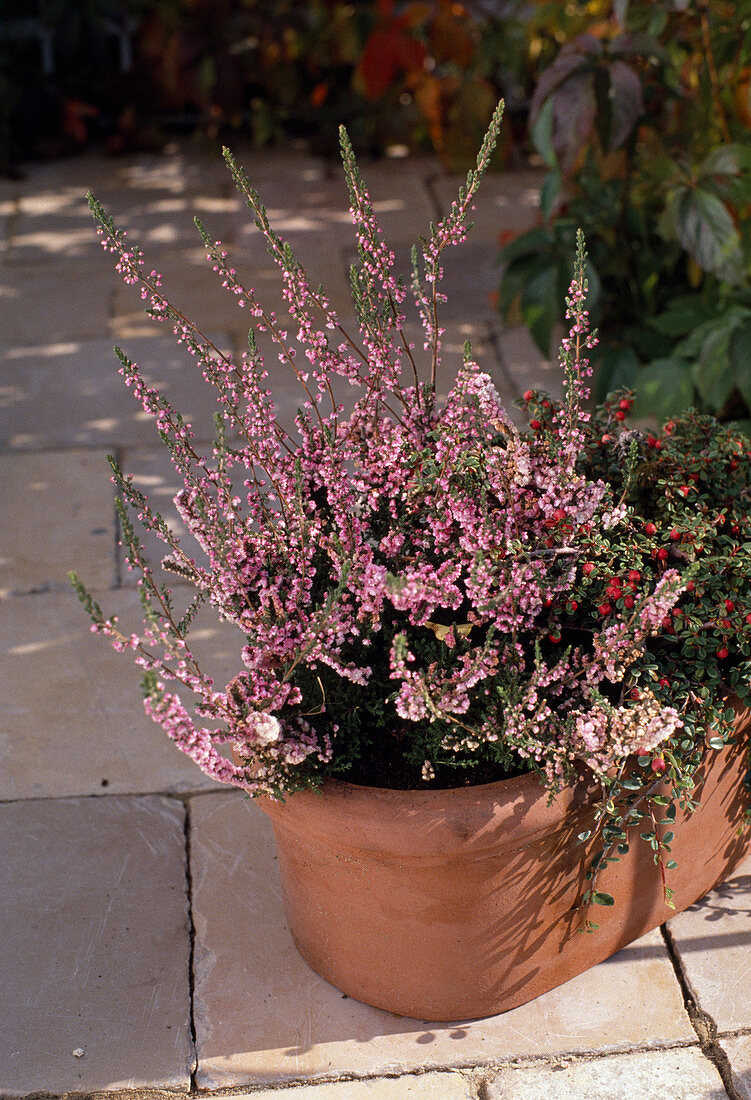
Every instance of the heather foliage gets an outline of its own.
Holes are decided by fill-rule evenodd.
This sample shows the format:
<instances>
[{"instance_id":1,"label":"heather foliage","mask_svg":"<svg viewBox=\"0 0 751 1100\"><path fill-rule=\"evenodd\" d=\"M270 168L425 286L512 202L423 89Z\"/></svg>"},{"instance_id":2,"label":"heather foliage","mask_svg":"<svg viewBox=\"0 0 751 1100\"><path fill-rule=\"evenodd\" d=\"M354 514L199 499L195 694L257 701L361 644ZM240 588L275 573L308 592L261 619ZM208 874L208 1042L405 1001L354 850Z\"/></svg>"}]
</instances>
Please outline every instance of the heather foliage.
<instances>
[{"instance_id":1,"label":"heather foliage","mask_svg":"<svg viewBox=\"0 0 751 1100\"><path fill-rule=\"evenodd\" d=\"M566 397L559 404L532 390L523 395L530 426L517 429L469 347L446 398L438 401L435 382L442 351L442 255L463 241L476 192L499 131L499 109L460 197L415 251L411 296L423 324L422 348L404 334L410 292L400 283L344 132L341 144L359 253L351 278L360 332L348 335L323 291L314 289L230 154L226 160L280 271L289 318L268 312L201 226L209 261L252 325L249 349L237 359L222 353L169 303L140 251L90 199L104 242L126 281L139 286L150 316L171 326L218 394L217 440L211 455L195 450L191 428L119 350L123 378L155 423L184 482L175 504L208 563L201 566L113 461L123 534L132 566L138 570L146 626L134 634L103 613L76 577L74 582L95 626L143 667L146 710L209 775L256 793L281 794L333 776L381 786L453 786L537 770L552 793L585 766L599 778L604 793L595 828L605 852L624 839L626 826L665 802L663 782L679 797L688 797L709 723L720 746L730 727L719 687L747 695L751 617L742 603L751 571L749 444L707 418L668 423L658 436L627 430L631 394L618 394L594 415L588 409L589 352L595 343L586 308L585 250L581 235L566 313L570 330L560 350ZM194 659L189 639L194 614L205 600L238 631L237 674L221 688ZM292 433L275 416L269 369L252 333L274 341L281 369L295 376L302 396ZM130 510L167 545L165 564L183 582L170 591L155 579L129 517ZM335 396L344 379L353 393L349 412Z\"/></svg>"}]
</instances>

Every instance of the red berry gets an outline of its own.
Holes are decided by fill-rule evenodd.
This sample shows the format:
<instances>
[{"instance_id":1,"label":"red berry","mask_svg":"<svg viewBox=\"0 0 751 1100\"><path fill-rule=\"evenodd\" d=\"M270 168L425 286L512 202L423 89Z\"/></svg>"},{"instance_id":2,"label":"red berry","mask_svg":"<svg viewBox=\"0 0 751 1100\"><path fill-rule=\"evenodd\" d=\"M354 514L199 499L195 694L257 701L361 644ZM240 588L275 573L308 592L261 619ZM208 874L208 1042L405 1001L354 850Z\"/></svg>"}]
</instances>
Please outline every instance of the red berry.
<instances>
[{"instance_id":1,"label":"red berry","mask_svg":"<svg viewBox=\"0 0 751 1100\"><path fill-rule=\"evenodd\" d=\"M635 570L631 570L628 575L628 581L633 585L637 584L641 579L641 573Z\"/></svg>"},{"instance_id":2,"label":"red berry","mask_svg":"<svg viewBox=\"0 0 751 1100\"><path fill-rule=\"evenodd\" d=\"M669 616L665 616L661 621L661 626L665 629L672 627L672 620Z\"/></svg>"},{"instance_id":3,"label":"red berry","mask_svg":"<svg viewBox=\"0 0 751 1100\"><path fill-rule=\"evenodd\" d=\"M621 421L625 420L626 414L625 412L619 409L615 413L614 415L617 420Z\"/></svg>"},{"instance_id":4,"label":"red berry","mask_svg":"<svg viewBox=\"0 0 751 1100\"><path fill-rule=\"evenodd\" d=\"M624 606L628 609L633 608L635 602L633 596L627 595L624 599Z\"/></svg>"},{"instance_id":5,"label":"red berry","mask_svg":"<svg viewBox=\"0 0 751 1100\"><path fill-rule=\"evenodd\" d=\"M551 408L551 404L549 400L546 399L542 401L542 407L546 409L550 409Z\"/></svg>"},{"instance_id":6,"label":"red berry","mask_svg":"<svg viewBox=\"0 0 751 1100\"><path fill-rule=\"evenodd\" d=\"M730 469L736 469L738 466L738 462L736 459L732 459L730 463Z\"/></svg>"},{"instance_id":7,"label":"red berry","mask_svg":"<svg viewBox=\"0 0 751 1100\"><path fill-rule=\"evenodd\" d=\"M538 419L534 419L530 421L530 426L535 432L541 428L541 423Z\"/></svg>"},{"instance_id":8,"label":"red berry","mask_svg":"<svg viewBox=\"0 0 751 1100\"><path fill-rule=\"evenodd\" d=\"M665 561L669 557L667 549L663 548L659 548L656 553L656 557L661 561Z\"/></svg>"},{"instance_id":9,"label":"red berry","mask_svg":"<svg viewBox=\"0 0 751 1100\"><path fill-rule=\"evenodd\" d=\"M658 684L662 687L668 687L670 683L670 682L666 677L662 677L658 680Z\"/></svg>"},{"instance_id":10,"label":"red berry","mask_svg":"<svg viewBox=\"0 0 751 1100\"><path fill-rule=\"evenodd\" d=\"M561 641L561 634L558 632L551 632L548 636L550 641L557 644Z\"/></svg>"},{"instance_id":11,"label":"red berry","mask_svg":"<svg viewBox=\"0 0 751 1100\"><path fill-rule=\"evenodd\" d=\"M657 441L654 436L650 435L647 440L648 448L656 448Z\"/></svg>"},{"instance_id":12,"label":"red berry","mask_svg":"<svg viewBox=\"0 0 751 1100\"><path fill-rule=\"evenodd\" d=\"M604 617L608 616L612 613L613 609L610 603L605 602L598 606L599 613Z\"/></svg>"},{"instance_id":13,"label":"red berry","mask_svg":"<svg viewBox=\"0 0 751 1100\"><path fill-rule=\"evenodd\" d=\"M724 603L725 607L728 612L732 612L735 608L735 605L732 599L725 599Z\"/></svg>"},{"instance_id":14,"label":"red berry","mask_svg":"<svg viewBox=\"0 0 751 1100\"><path fill-rule=\"evenodd\" d=\"M614 586L619 588L622 587L622 580L618 576L614 576L610 578L609 583Z\"/></svg>"},{"instance_id":15,"label":"red berry","mask_svg":"<svg viewBox=\"0 0 751 1100\"><path fill-rule=\"evenodd\" d=\"M568 607L570 610L575 612L578 608L579 605L577 600L573 599L568 602ZM751 619L751 615L749 618Z\"/></svg>"},{"instance_id":16,"label":"red berry","mask_svg":"<svg viewBox=\"0 0 751 1100\"><path fill-rule=\"evenodd\" d=\"M643 530L646 535L651 536L656 534L657 529L654 523L650 522L644 524Z\"/></svg>"},{"instance_id":17,"label":"red berry","mask_svg":"<svg viewBox=\"0 0 751 1100\"><path fill-rule=\"evenodd\" d=\"M726 646L723 645L717 649L716 655L721 661L729 656L729 652Z\"/></svg>"},{"instance_id":18,"label":"red berry","mask_svg":"<svg viewBox=\"0 0 751 1100\"><path fill-rule=\"evenodd\" d=\"M616 587L610 584L606 589L606 595L612 599L617 599L621 598L623 594L621 589Z\"/></svg>"},{"instance_id":19,"label":"red berry","mask_svg":"<svg viewBox=\"0 0 751 1100\"><path fill-rule=\"evenodd\" d=\"M593 572L595 568L594 564L590 562L585 562L582 567L582 571L585 576L589 576Z\"/></svg>"},{"instance_id":20,"label":"red berry","mask_svg":"<svg viewBox=\"0 0 751 1100\"><path fill-rule=\"evenodd\" d=\"M637 701L640 697L640 693L638 688L633 688L630 692L630 698Z\"/></svg>"},{"instance_id":21,"label":"red berry","mask_svg":"<svg viewBox=\"0 0 751 1100\"><path fill-rule=\"evenodd\" d=\"M673 528L670 532L669 536L672 541L678 541L681 537L681 532L677 528Z\"/></svg>"},{"instance_id":22,"label":"red berry","mask_svg":"<svg viewBox=\"0 0 751 1100\"><path fill-rule=\"evenodd\" d=\"M651 762L651 769L657 774L661 774L665 772L666 768L666 763L664 757L660 756L655 756Z\"/></svg>"},{"instance_id":23,"label":"red berry","mask_svg":"<svg viewBox=\"0 0 751 1100\"><path fill-rule=\"evenodd\" d=\"M532 400L534 396L534 390L527 390L522 394L524 402L528 402Z\"/></svg>"},{"instance_id":24,"label":"red berry","mask_svg":"<svg viewBox=\"0 0 751 1100\"><path fill-rule=\"evenodd\" d=\"M751 624L751 613L750 613L745 616L745 621L747 624Z\"/></svg>"},{"instance_id":25,"label":"red berry","mask_svg":"<svg viewBox=\"0 0 751 1100\"><path fill-rule=\"evenodd\" d=\"M553 515L554 519L559 522L564 521L567 517L567 513L564 508L559 508L554 510Z\"/></svg>"},{"instance_id":26,"label":"red berry","mask_svg":"<svg viewBox=\"0 0 751 1100\"><path fill-rule=\"evenodd\" d=\"M619 401L619 408L626 411L630 409L632 404L631 400L624 398Z\"/></svg>"},{"instance_id":27,"label":"red berry","mask_svg":"<svg viewBox=\"0 0 751 1100\"><path fill-rule=\"evenodd\" d=\"M606 433L601 438L601 442L604 444L611 442L614 438L612 436Z\"/></svg>"},{"instance_id":28,"label":"red berry","mask_svg":"<svg viewBox=\"0 0 751 1100\"><path fill-rule=\"evenodd\" d=\"M686 586L686 590L690 592L694 591L696 586L695 587L695 583L691 580L687 582Z\"/></svg>"}]
</instances>

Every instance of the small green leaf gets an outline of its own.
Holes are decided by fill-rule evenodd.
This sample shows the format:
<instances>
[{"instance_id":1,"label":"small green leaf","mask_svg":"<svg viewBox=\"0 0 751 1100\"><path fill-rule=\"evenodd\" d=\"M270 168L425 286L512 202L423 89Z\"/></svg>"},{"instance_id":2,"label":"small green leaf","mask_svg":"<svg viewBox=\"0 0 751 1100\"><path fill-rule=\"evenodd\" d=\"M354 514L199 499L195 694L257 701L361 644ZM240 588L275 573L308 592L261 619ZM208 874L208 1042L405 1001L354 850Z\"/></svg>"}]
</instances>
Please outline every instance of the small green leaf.
<instances>
[{"instance_id":1,"label":"small green leaf","mask_svg":"<svg viewBox=\"0 0 751 1100\"><path fill-rule=\"evenodd\" d=\"M686 364L676 359L664 358L655 360L643 368L638 377L635 403L633 411L635 417L655 417L658 422L685 411L695 403L694 388L690 372Z\"/></svg>"},{"instance_id":2,"label":"small green leaf","mask_svg":"<svg viewBox=\"0 0 751 1100\"><path fill-rule=\"evenodd\" d=\"M555 241L549 229L545 227L537 227L516 237L501 249L498 259L500 263L509 265L523 256L533 256L538 257L541 252L549 249Z\"/></svg>"},{"instance_id":3,"label":"small green leaf","mask_svg":"<svg viewBox=\"0 0 751 1100\"><path fill-rule=\"evenodd\" d=\"M622 389L633 389L638 385L639 369L639 359L632 348L611 347L604 349L597 362L598 366L597 377L597 392L600 399L604 399L611 391Z\"/></svg>"},{"instance_id":4,"label":"small green leaf","mask_svg":"<svg viewBox=\"0 0 751 1100\"><path fill-rule=\"evenodd\" d=\"M743 257L741 238L732 215L721 199L704 187L697 186L678 191L670 204L675 232L679 241L700 267L730 282L737 283L743 279Z\"/></svg>"},{"instance_id":5,"label":"small green leaf","mask_svg":"<svg viewBox=\"0 0 751 1100\"><path fill-rule=\"evenodd\" d=\"M600 891L595 891L592 896L592 902L604 906L613 906L615 902L613 896L607 893Z\"/></svg>"},{"instance_id":6,"label":"small green leaf","mask_svg":"<svg viewBox=\"0 0 751 1100\"><path fill-rule=\"evenodd\" d=\"M543 183L540 194L540 209L542 214L545 219L549 219L562 188L562 175L559 169L555 168L548 173Z\"/></svg>"},{"instance_id":7,"label":"small green leaf","mask_svg":"<svg viewBox=\"0 0 751 1100\"><path fill-rule=\"evenodd\" d=\"M728 353L734 382L747 404L751 409L751 318L749 320L735 327L729 342Z\"/></svg>"},{"instance_id":8,"label":"small green leaf","mask_svg":"<svg viewBox=\"0 0 751 1100\"><path fill-rule=\"evenodd\" d=\"M668 309L654 317L649 319L648 323L651 327L664 334L675 337L683 337L705 322L712 320L715 316L715 311L700 294L693 296L684 296L682 300L672 303Z\"/></svg>"},{"instance_id":9,"label":"small green leaf","mask_svg":"<svg viewBox=\"0 0 751 1100\"><path fill-rule=\"evenodd\" d=\"M544 355L549 355L553 327L559 315L559 307L557 265L551 264L544 268L527 283L522 292L521 299L521 307L524 320L537 346Z\"/></svg>"},{"instance_id":10,"label":"small green leaf","mask_svg":"<svg viewBox=\"0 0 751 1100\"><path fill-rule=\"evenodd\" d=\"M729 354L730 339L732 330L728 328L717 328L706 339L693 372L695 384L704 401L717 411L725 404L733 388L734 382L734 373Z\"/></svg>"},{"instance_id":11,"label":"small green leaf","mask_svg":"<svg viewBox=\"0 0 751 1100\"><path fill-rule=\"evenodd\" d=\"M529 134L531 142L547 167L552 170L557 170L557 160L553 144L554 99L550 96L541 106L529 129Z\"/></svg>"}]
</instances>

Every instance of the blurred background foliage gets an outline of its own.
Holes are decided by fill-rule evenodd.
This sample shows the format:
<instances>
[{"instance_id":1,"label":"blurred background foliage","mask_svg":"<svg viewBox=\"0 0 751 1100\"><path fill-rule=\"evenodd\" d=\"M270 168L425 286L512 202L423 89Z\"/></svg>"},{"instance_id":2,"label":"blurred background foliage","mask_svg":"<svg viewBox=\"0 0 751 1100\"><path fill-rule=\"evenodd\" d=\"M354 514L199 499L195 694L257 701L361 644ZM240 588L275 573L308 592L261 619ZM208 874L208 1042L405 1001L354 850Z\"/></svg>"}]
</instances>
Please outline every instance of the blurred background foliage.
<instances>
[{"instance_id":1,"label":"blurred background foliage","mask_svg":"<svg viewBox=\"0 0 751 1100\"><path fill-rule=\"evenodd\" d=\"M101 138L110 151L159 145L166 135L187 132L216 138L242 132L259 145L299 139L324 156L338 149L338 124L346 123L356 148L377 154L392 146L437 152L447 166L464 165L477 149L498 98L507 97L511 117L524 112L528 95L526 5L519 0L440 0L400 3L395 0L106 0L5 0L0 19L1 84L5 159L64 152ZM506 152L514 137L507 125Z\"/></svg>"},{"instance_id":2,"label":"blurred background foliage","mask_svg":"<svg viewBox=\"0 0 751 1100\"><path fill-rule=\"evenodd\" d=\"M68 154L95 144L112 153L162 149L176 134L216 145L242 137L258 145L295 143L325 157L336 154L338 123L345 122L357 151L375 155L432 152L452 171L470 164L498 98L506 98L506 120L495 166L532 161L545 168L537 227L502 244L499 308L508 321L525 323L544 354L552 352L570 274L577 226L587 237L592 311L603 336L597 352L600 396L613 387L639 390L638 412L666 417L692 405L751 426L751 0L209 0L4 0L0 14L0 171L12 176L28 158Z\"/></svg>"}]
</instances>

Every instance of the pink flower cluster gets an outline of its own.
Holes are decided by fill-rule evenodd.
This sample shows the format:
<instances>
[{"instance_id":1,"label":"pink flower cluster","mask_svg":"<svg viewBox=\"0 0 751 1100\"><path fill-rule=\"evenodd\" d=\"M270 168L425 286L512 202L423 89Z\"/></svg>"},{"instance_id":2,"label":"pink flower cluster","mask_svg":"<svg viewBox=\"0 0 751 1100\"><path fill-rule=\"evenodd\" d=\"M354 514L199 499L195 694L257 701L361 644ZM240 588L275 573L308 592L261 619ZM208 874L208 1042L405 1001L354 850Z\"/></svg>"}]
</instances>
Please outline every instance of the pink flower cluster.
<instances>
[{"instance_id":1,"label":"pink flower cluster","mask_svg":"<svg viewBox=\"0 0 751 1100\"><path fill-rule=\"evenodd\" d=\"M515 428L491 380L468 355L445 402L437 404L434 384L443 333L438 321L443 250L463 241L473 199L497 135L498 115L457 203L424 243L412 290L423 323L428 360L423 370L404 331L406 299L345 136L343 149L360 260L351 275L360 333L352 338L270 225L258 198L230 156L229 164L280 269L293 336L241 281L219 244L203 233L209 260L262 339L273 340L280 363L300 385L302 402L292 434L277 421L263 356L255 345L237 360L214 347L199 328L171 307L155 271L146 275L141 255L91 200L105 240L126 282L140 284L151 315L171 325L215 390L223 428L212 455L196 452L191 428L158 392L147 386L137 365L120 357L126 382L162 434L185 485L175 500L180 516L209 561L200 567L124 475L114 471L121 494L169 547L168 565L241 634L241 669L222 691L200 670L184 641L195 606L180 620L169 595L155 583L135 535L125 532L131 563L142 571L148 631L125 638L114 621L93 617L116 645L132 648L149 676L146 710L209 775L256 792L292 789L336 760L348 700L337 711L336 682L376 693L391 708L395 723L438 729L441 760L471 757L501 743L539 765L554 785L576 758L604 770L623 754L655 746L680 720L652 697L606 706L600 688L623 679L650 632L675 602L677 589L669 576L635 610L631 621L592 632L592 643L551 653L550 606L565 604L590 532L628 523L628 511L603 482L587 479L579 470L586 425L588 322L582 253L568 299L571 330L561 349L567 398L545 440ZM176 681L193 693L197 723L167 682ZM347 380L354 398L349 413L334 396L336 378ZM231 744L239 764L226 761L220 745ZM433 775L437 760L425 760L422 774Z\"/></svg>"}]
</instances>

